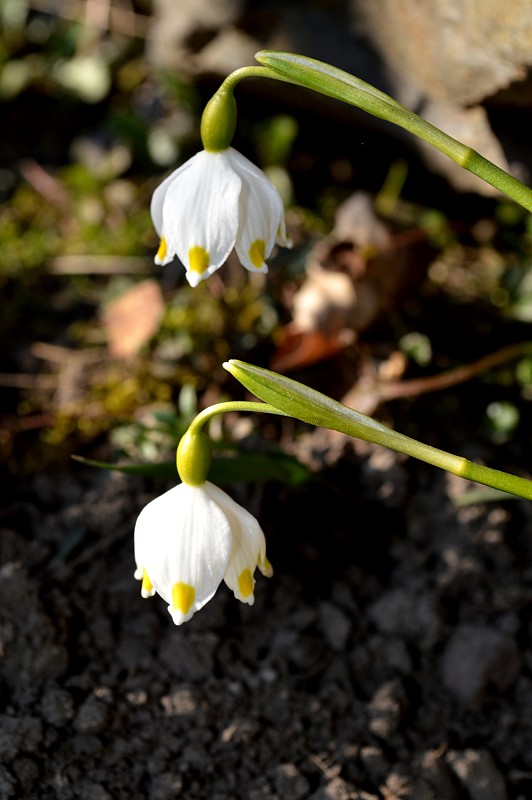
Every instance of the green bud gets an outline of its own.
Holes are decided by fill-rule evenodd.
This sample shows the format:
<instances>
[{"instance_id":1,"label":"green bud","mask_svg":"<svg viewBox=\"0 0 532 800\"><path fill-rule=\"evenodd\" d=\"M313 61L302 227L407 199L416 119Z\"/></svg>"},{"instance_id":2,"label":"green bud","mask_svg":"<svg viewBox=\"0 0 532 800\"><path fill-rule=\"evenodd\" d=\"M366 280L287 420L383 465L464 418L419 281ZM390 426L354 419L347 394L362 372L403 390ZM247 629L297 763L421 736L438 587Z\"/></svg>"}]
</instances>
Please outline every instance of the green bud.
<instances>
[{"instance_id":1,"label":"green bud","mask_svg":"<svg viewBox=\"0 0 532 800\"><path fill-rule=\"evenodd\" d=\"M230 146L236 129L237 113L236 102L232 90L223 87L218 90L205 107L201 121L201 138L206 151L214 152L223 151Z\"/></svg>"},{"instance_id":2,"label":"green bud","mask_svg":"<svg viewBox=\"0 0 532 800\"><path fill-rule=\"evenodd\" d=\"M189 430L184 434L179 443L176 454L176 464L179 475L184 483L193 486L199 486L205 483L210 467L212 454L212 447L211 442L207 435L200 433L193 433Z\"/></svg>"}]
</instances>

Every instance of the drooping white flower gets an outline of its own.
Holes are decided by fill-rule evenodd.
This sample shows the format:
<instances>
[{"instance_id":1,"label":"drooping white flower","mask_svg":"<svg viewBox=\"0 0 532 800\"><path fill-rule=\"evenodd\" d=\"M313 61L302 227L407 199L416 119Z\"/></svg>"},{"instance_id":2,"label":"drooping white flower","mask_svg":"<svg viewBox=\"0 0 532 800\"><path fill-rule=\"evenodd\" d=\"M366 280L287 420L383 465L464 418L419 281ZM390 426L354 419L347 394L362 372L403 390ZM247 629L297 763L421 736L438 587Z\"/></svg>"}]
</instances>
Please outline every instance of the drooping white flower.
<instances>
[{"instance_id":1,"label":"drooping white flower","mask_svg":"<svg viewBox=\"0 0 532 800\"><path fill-rule=\"evenodd\" d=\"M197 486L182 483L151 502L140 512L135 529L135 544L136 578L142 581L142 595L147 598L157 592L168 604L168 609L174 621L178 625L188 620L212 598L222 580L230 587L236 598L251 605L254 601L255 569L259 568L263 575L270 576L273 570L266 557L265 538L257 520L224 492L209 481Z\"/></svg>"},{"instance_id":2,"label":"drooping white flower","mask_svg":"<svg viewBox=\"0 0 532 800\"><path fill-rule=\"evenodd\" d=\"M177 255L185 266L188 281L193 286L208 277L222 265L234 247L242 264L252 272L267 272L266 260L270 255L276 242L285 246L292 246L286 236L283 205L280 195L262 171L234 149L230 147L219 151L201 151L172 173L154 192L151 204L151 213L154 226L160 238L160 246L155 259L156 264L165 265Z\"/></svg>"}]
</instances>

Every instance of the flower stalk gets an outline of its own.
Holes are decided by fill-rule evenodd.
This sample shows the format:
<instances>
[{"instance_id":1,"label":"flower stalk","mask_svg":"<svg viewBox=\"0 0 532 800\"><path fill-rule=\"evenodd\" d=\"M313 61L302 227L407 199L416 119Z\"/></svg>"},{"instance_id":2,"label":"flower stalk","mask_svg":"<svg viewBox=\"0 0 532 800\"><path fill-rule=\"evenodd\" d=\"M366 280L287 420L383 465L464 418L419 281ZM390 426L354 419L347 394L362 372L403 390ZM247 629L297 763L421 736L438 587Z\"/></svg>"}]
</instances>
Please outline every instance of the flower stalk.
<instances>
[{"instance_id":1,"label":"flower stalk","mask_svg":"<svg viewBox=\"0 0 532 800\"><path fill-rule=\"evenodd\" d=\"M256 59L282 79L358 107L375 116L393 123L424 140L446 155L462 167L476 175L514 200L532 213L532 190L518 180L474 150L435 127L399 103L390 96L351 74L320 61L292 53L265 50L257 53Z\"/></svg>"},{"instance_id":2,"label":"flower stalk","mask_svg":"<svg viewBox=\"0 0 532 800\"><path fill-rule=\"evenodd\" d=\"M389 448L443 469L460 477L483 484L532 501L532 480L517 476L475 463L469 460L423 443L386 427L375 420L330 398L315 390L291 379L268 370L237 360L231 360L223 365L237 380L260 399L288 415L313 425L327 428Z\"/></svg>"}]
</instances>

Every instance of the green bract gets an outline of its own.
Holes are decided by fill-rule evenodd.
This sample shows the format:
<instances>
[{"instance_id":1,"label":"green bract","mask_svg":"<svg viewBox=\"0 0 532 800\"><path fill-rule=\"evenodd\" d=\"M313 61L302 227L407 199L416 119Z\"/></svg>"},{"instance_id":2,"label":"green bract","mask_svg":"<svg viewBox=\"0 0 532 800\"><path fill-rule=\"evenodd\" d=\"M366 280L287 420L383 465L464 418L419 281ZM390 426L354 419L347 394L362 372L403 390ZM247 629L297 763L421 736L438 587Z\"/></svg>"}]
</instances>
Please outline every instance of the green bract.
<instances>
[{"instance_id":1,"label":"green bract","mask_svg":"<svg viewBox=\"0 0 532 800\"><path fill-rule=\"evenodd\" d=\"M257 53L255 57L258 61L281 79L318 92L358 107L377 117L390 121L416 135L441 151L461 166L495 187L532 212L532 190L478 153L424 120L386 94L360 79L330 65L304 56L285 52L265 50Z\"/></svg>"},{"instance_id":2,"label":"green bract","mask_svg":"<svg viewBox=\"0 0 532 800\"><path fill-rule=\"evenodd\" d=\"M288 415L308 423L344 433L350 436L378 444L414 457L467 479L532 500L532 481L474 463L466 459L422 443L388 428L371 418L336 401L300 383L268 370L237 360L231 360L223 365L231 374L260 399Z\"/></svg>"}]
</instances>

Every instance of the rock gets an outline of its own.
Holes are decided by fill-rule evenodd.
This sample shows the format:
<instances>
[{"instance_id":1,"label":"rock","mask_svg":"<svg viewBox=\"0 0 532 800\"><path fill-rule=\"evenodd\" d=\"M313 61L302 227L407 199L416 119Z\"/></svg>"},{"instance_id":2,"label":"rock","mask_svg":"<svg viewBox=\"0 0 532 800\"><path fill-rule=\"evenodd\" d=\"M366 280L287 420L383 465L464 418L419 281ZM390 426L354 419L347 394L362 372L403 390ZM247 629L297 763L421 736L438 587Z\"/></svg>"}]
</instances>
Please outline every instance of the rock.
<instances>
[{"instance_id":1,"label":"rock","mask_svg":"<svg viewBox=\"0 0 532 800\"><path fill-rule=\"evenodd\" d=\"M532 17L528 0L492 0L488 3L465 3L461 0L428 0L414 4L409 0L384 0L378 4L370 0L352 0L353 14L380 52L393 75L398 76L410 87L411 97L414 91L429 97L448 100L464 106L471 106L515 82L522 81L526 74L526 67L532 65Z\"/></svg>"},{"instance_id":2,"label":"rock","mask_svg":"<svg viewBox=\"0 0 532 800\"><path fill-rule=\"evenodd\" d=\"M457 792L451 777L449 768L446 763L443 757L443 748L438 748L424 753L420 761L420 767L419 771L426 781L435 790L435 797L439 800L456 800L457 796Z\"/></svg>"},{"instance_id":3,"label":"rock","mask_svg":"<svg viewBox=\"0 0 532 800\"><path fill-rule=\"evenodd\" d=\"M93 696L89 696L80 707L74 721L74 726L79 733L88 733L92 734L100 732L106 728L108 716L108 709L105 704Z\"/></svg>"},{"instance_id":4,"label":"rock","mask_svg":"<svg viewBox=\"0 0 532 800\"><path fill-rule=\"evenodd\" d=\"M179 795L183 785L183 781L181 777L170 772L164 772L155 776L150 780L149 795L149 800L174 800Z\"/></svg>"},{"instance_id":5,"label":"rock","mask_svg":"<svg viewBox=\"0 0 532 800\"><path fill-rule=\"evenodd\" d=\"M368 614L380 632L402 636L413 641L422 649L428 649L438 640L441 626L439 613L434 598L430 595L421 593L415 594L403 589L393 589L385 594L370 607Z\"/></svg>"},{"instance_id":6,"label":"rock","mask_svg":"<svg viewBox=\"0 0 532 800\"><path fill-rule=\"evenodd\" d=\"M174 675L182 680L189 680L195 682L202 681L214 673L214 652L219 640L215 634L205 633L188 635L181 630L170 630L160 646L160 660L170 671Z\"/></svg>"},{"instance_id":7,"label":"rock","mask_svg":"<svg viewBox=\"0 0 532 800\"><path fill-rule=\"evenodd\" d=\"M340 652L344 650L352 628L352 622L345 613L336 606L325 601L320 604L319 610L321 627L326 638L332 648Z\"/></svg>"},{"instance_id":8,"label":"rock","mask_svg":"<svg viewBox=\"0 0 532 800\"><path fill-rule=\"evenodd\" d=\"M83 780L77 788L77 795L80 800L111 800L111 796L109 793L101 784L86 780Z\"/></svg>"},{"instance_id":9,"label":"rock","mask_svg":"<svg viewBox=\"0 0 532 800\"><path fill-rule=\"evenodd\" d=\"M396 732L399 726L403 710L406 704L406 697L402 683L398 680L392 680L381 686L373 696L368 706L369 720L368 727L373 734L383 739L388 739Z\"/></svg>"},{"instance_id":10,"label":"rock","mask_svg":"<svg viewBox=\"0 0 532 800\"><path fill-rule=\"evenodd\" d=\"M464 624L458 627L448 642L443 655L442 668L444 685L464 704L471 705L482 702L488 689L492 687L503 690L509 687L516 679L520 671L521 661L517 647L512 638L489 626Z\"/></svg>"},{"instance_id":11,"label":"rock","mask_svg":"<svg viewBox=\"0 0 532 800\"><path fill-rule=\"evenodd\" d=\"M285 763L279 765L275 771L275 787L279 795L284 800L301 800L309 796L309 782L300 772L293 763Z\"/></svg>"},{"instance_id":12,"label":"rock","mask_svg":"<svg viewBox=\"0 0 532 800\"><path fill-rule=\"evenodd\" d=\"M385 785L380 787L383 797L387 800L442 800L442 798L436 796L428 784L423 779L414 779L396 770L392 770L388 776Z\"/></svg>"},{"instance_id":13,"label":"rock","mask_svg":"<svg viewBox=\"0 0 532 800\"><path fill-rule=\"evenodd\" d=\"M28 795L39 778L40 772L39 768L33 759L25 756L15 759L12 766L14 772L22 788ZM4 796L0 792L0 796Z\"/></svg>"},{"instance_id":14,"label":"rock","mask_svg":"<svg viewBox=\"0 0 532 800\"><path fill-rule=\"evenodd\" d=\"M361 747L360 758L369 776L374 783L379 784L384 781L389 769L389 765L383 751L380 747L372 746Z\"/></svg>"},{"instance_id":15,"label":"rock","mask_svg":"<svg viewBox=\"0 0 532 800\"><path fill-rule=\"evenodd\" d=\"M335 777L328 781L325 786L320 788L315 792L309 796L309 800L377 800L377 797L364 791L358 792L349 784L340 777Z\"/></svg>"},{"instance_id":16,"label":"rock","mask_svg":"<svg viewBox=\"0 0 532 800\"><path fill-rule=\"evenodd\" d=\"M490 158L495 152L495 161L508 170L508 163L502 152L498 141L480 105L485 99L499 95L509 106L531 108L530 68L532 64L532 17L527 0L492 0L488 3L465 3L460 0L426 0L422 3L413 3L409 0L383 0L382 4L368 0L350 0L356 26L378 51L387 67L390 80L395 84L392 92L398 100L438 125L446 132ZM457 188L485 193L494 193L490 187L443 156L438 161L439 167ZM513 150L522 158L515 169L512 157L512 170L519 172L532 170L532 160L529 142L514 123L503 132ZM422 105L424 98L430 103L425 109Z\"/></svg>"},{"instance_id":17,"label":"rock","mask_svg":"<svg viewBox=\"0 0 532 800\"><path fill-rule=\"evenodd\" d=\"M20 717L16 718L5 715L0 715L0 760L4 763L12 761L20 751L24 752L35 752L40 746L42 739L42 725L38 719L31 717Z\"/></svg>"},{"instance_id":18,"label":"rock","mask_svg":"<svg viewBox=\"0 0 532 800\"><path fill-rule=\"evenodd\" d=\"M52 619L46 613L38 597L38 584L20 564L8 563L0 568L0 648L2 655L0 662L0 676L16 693L22 685L30 686L34 691L45 681L56 678L63 674L68 664L68 653L65 647L56 641L58 635Z\"/></svg>"},{"instance_id":19,"label":"rock","mask_svg":"<svg viewBox=\"0 0 532 800\"><path fill-rule=\"evenodd\" d=\"M5 798L5 800L16 796L16 783L9 771L5 766L0 765L0 797Z\"/></svg>"},{"instance_id":20,"label":"rock","mask_svg":"<svg viewBox=\"0 0 532 800\"><path fill-rule=\"evenodd\" d=\"M472 800L507 800L508 796L504 779L495 764L490 754L484 750L467 749L463 751L449 751L446 756L446 760L454 773L464 786Z\"/></svg>"},{"instance_id":21,"label":"rock","mask_svg":"<svg viewBox=\"0 0 532 800\"><path fill-rule=\"evenodd\" d=\"M40 706L42 715L45 721L49 724L57 727L61 727L71 720L74 714L74 706L72 697L69 692L52 683L46 689L41 700Z\"/></svg>"},{"instance_id":22,"label":"rock","mask_svg":"<svg viewBox=\"0 0 532 800\"><path fill-rule=\"evenodd\" d=\"M236 20L242 5L241 0L219 0L215 4L209 0L180 0L179 13L176 13L175 0L157 0L154 4L154 15L147 50L149 59L158 67L173 68L188 74L196 66L195 61L205 45L217 34L233 24Z\"/></svg>"}]
</instances>

